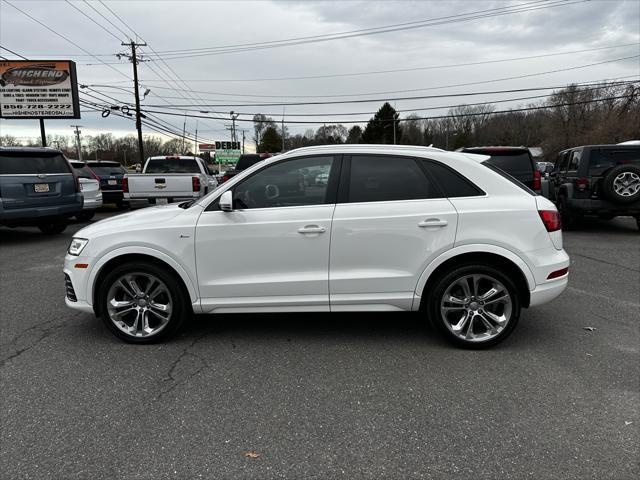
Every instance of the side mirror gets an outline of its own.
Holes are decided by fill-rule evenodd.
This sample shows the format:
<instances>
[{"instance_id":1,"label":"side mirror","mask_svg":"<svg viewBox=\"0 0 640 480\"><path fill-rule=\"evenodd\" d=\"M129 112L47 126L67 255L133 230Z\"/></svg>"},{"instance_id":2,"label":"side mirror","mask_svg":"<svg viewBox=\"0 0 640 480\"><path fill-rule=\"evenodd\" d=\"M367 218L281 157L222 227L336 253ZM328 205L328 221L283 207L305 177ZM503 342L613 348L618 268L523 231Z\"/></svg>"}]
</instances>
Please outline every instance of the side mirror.
<instances>
[{"instance_id":1,"label":"side mirror","mask_svg":"<svg viewBox=\"0 0 640 480\"><path fill-rule=\"evenodd\" d=\"M229 212L233 211L233 195L231 190L226 190L220 197L219 202L220 210L222 211Z\"/></svg>"}]
</instances>

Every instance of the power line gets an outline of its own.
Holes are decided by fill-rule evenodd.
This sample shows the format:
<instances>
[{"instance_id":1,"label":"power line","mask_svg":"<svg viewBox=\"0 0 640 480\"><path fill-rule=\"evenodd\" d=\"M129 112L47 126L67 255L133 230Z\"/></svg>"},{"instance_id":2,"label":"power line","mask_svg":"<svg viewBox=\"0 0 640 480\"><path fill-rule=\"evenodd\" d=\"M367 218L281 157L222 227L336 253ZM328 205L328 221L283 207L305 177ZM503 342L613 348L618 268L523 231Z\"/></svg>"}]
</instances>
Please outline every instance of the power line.
<instances>
[{"instance_id":1,"label":"power line","mask_svg":"<svg viewBox=\"0 0 640 480\"><path fill-rule=\"evenodd\" d=\"M628 43L623 44L586 49L518 57L464 63L437 65L407 68L344 73L338 73L317 75L301 76L279 77L265 77L214 79L194 79L184 80L187 82L200 82L213 83L236 82L254 82L277 81L302 80L313 79L338 78L360 76L394 73L403 73L417 71L441 69L483 65L541 58L591 52L640 45L640 43ZM156 80L147 80L147 84ZM86 65L98 65L96 64L83 64Z\"/></svg>"},{"instance_id":2,"label":"power line","mask_svg":"<svg viewBox=\"0 0 640 480\"><path fill-rule=\"evenodd\" d=\"M90 4L87 0L83 0L85 4L98 14L112 26L117 29L120 33L124 35L124 38L128 39L129 35L120 28L104 15L97 9Z\"/></svg>"},{"instance_id":3,"label":"power line","mask_svg":"<svg viewBox=\"0 0 640 480\"><path fill-rule=\"evenodd\" d=\"M421 28L473 20L483 18L500 16L580 3L588 0L541 0L512 6L508 6L429 19L404 23L337 33L259 42L213 47L205 47L197 49L168 50L162 52L166 59L178 59L238 52L243 51L257 50L329 41L341 39Z\"/></svg>"},{"instance_id":4,"label":"power line","mask_svg":"<svg viewBox=\"0 0 640 480\"><path fill-rule=\"evenodd\" d=\"M25 60L28 60L28 58L13 51L1 45L0 44L0 49L6 50L7 51L12 54L17 56Z\"/></svg>"},{"instance_id":5,"label":"power line","mask_svg":"<svg viewBox=\"0 0 640 480\"><path fill-rule=\"evenodd\" d=\"M640 57L640 55L633 55L587 64L527 74L499 78L481 81L444 85L442 86L400 90L342 94L322 95L261 95L238 93L229 93L200 91L190 90L194 93L209 94L223 96L254 97L255 98L328 98L351 97L359 97L371 95L382 95L426 91L452 87L477 85L505 81L524 78L528 78L562 72L586 68ZM168 87L153 86L162 90L175 90Z\"/></svg>"},{"instance_id":6,"label":"power line","mask_svg":"<svg viewBox=\"0 0 640 480\"><path fill-rule=\"evenodd\" d=\"M131 80L129 76L125 74L111 65L109 65L104 62L87 50L71 40L67 37L61 34L42 22L23 10L16 6L8 0L4 0L6 3L32 20L64 40L73 45L77 48L91 56L100 62L104 64L119 74L122 75Z\"/></svg>"},{"instance_id":7,"label":"power line","mask_svg":"<svg viewBox=\"0 0 640 480\"><path fill-rule=\"evenodd\" d=\"M121 39L111 31L95 20L89 15L88 15L78 7L72 3L68 0L65 0L66 3L80 13L87 18L96 25L105 31L110 35L116 39L117 41L122 42L122 39Z\"/></svg>"},{"instance_id":8,"label":"power line","mask_svg":"<svg viewBox=\"0 0 640 480\"><path fill-rule=\"evenodd\" d=\"M568 106L595 103L605 101L628 98L634 98L634 94L630 94L585 101L557 104L548 106L528 107L487 112L463 114L434 116L426 117L418 117L398 119L398 121L430 120L455 117L463 117L485 115L493 115L498 114L520 112L542 110ZM337 122L323 121L302 121L288 120L287 123L292 124L297 124L320 125L328 123L357 124L368 123L369 119L363 119L359 120L350 120ZM223 118L202 115L171 112L165 112L146 109L145 112L155 113L176 116L186 116L192 118L204 118L224 120ZM242 122L253 122L253 119L243 119L239 118L235 121Z\"/></svg>"}]
</instances>

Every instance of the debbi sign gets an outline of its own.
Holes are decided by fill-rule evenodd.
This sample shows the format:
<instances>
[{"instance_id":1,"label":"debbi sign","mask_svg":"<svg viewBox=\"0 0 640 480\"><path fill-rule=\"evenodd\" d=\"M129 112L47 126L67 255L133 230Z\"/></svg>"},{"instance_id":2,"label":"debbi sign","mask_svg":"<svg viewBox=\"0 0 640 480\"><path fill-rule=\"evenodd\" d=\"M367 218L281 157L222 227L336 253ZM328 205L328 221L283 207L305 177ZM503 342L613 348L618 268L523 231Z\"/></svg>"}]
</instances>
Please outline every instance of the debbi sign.
<instances>
[{"instance_id":1,"label":"debbi sign","mask_svg":"<svg viewBox=\"0 0 640 480\"><path fill-rule=\"evenodd\" d=\"M71 61L51 61L41 60L39 61L0 61L0 117L16 119L71 119L80 117L75 63Z\"/></svg>"},{"instance_id":2,"label":"debbi sign","mask_svg":"<svg viewBox=\"0 0 640 480\"><path fill-rule=\"evenodd\" d=\"M220 164L225 163L236 164L241 154L241 142L223 141L216 141L212 144L200 144L199 147L200 151L207 152L215 152L215 161Z\"/></svg>"}]
</instances>

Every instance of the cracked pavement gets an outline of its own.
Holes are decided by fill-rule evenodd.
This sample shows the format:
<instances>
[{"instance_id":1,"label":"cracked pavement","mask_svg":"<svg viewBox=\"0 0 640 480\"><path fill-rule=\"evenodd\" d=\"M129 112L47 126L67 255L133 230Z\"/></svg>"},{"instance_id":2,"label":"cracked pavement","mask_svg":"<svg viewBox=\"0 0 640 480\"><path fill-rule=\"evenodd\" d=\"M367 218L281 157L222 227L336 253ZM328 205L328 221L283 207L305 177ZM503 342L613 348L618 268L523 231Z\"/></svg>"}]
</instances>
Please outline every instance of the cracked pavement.
<instances>
[{"instance_id":1,"label":"cracked pavement","mask_svg":"<svg viewBox=\"0 0 640 480\"><path fill-rule=\"evenodd\" d=\"M66 309L63 296L62 259L72 233L82 225L73 225L61 235L48 237L30 228L0 230L0 467L6 479L379 478L442 478L631 479L640 476L640 251L640 236L630 218L596 222L565 234L565 246L572 258L570 286L563 296L549 304L524 312L515 333L499 347L486 351L462 351L445 344L418 314L308 314L203 316L196 318L178 338L160 345L138 346L121 343L91 316Z\"/></svg>"}]
</instances>

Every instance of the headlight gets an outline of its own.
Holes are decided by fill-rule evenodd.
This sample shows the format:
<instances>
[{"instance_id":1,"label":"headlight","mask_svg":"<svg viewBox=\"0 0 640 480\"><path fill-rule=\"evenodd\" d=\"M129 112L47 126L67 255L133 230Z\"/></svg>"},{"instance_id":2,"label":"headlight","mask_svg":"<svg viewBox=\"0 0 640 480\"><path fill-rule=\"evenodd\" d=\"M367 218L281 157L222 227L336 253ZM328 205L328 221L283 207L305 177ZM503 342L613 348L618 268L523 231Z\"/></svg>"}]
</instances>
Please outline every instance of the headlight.
<instances>
[{"instance_id":1,"label":"headlight","mask_svg":"<svg viewBox=\"0 0 640 480\"><path fill-rule=\"evenodd\" d=\"M78 238L73 238L69 246L68 251L69 255L79 256L82 251L88 243L89 241L88 239Z\"/></svg>"}]
</instances>

